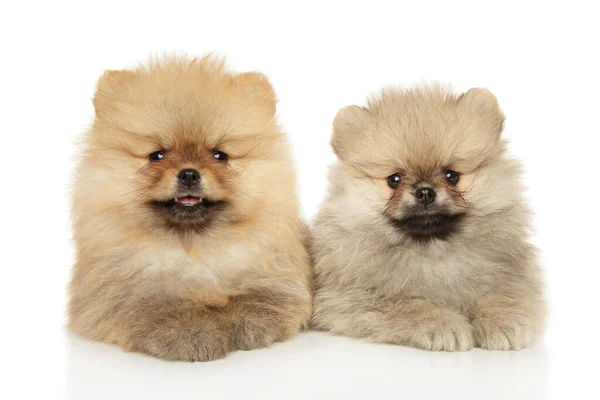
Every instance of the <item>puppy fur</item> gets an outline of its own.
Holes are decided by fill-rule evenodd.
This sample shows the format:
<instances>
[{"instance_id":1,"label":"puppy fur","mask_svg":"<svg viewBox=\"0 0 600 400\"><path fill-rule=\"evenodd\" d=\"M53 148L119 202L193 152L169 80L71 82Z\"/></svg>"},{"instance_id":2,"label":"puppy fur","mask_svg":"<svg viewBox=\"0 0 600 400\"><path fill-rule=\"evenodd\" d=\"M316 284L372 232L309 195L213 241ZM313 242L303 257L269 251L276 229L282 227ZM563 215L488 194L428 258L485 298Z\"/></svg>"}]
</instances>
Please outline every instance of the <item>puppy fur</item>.
<instances>
[{"instance_id":1,"label":"puppy fur","mask_svg":"<svg viewBox=\"0 0 600 400\"><path fill-rule=\"evenodd\" d=\"M334 121L332 145L339 160L329 171L330 191L314 223L311 251L315 266L315 309L312 321L313 328L372 341L412 346L428 350L463 351L475 346L492 350L512 350L531 345L543 330L545 310L540 273L535 257L536 251L528 241L529 211L523 200L519 164L507 155L501 134L504 119L495 97L488 90L477 88L457 96L443 86L424 86L409 90L391 88L370 99L366 107L352 106L340 110ZM435 201L425 207L417 202L417 189L424 186L435 190ZM459 179L455 186L446 179L447 171L457 171ZM400 183L393 189L388 180L395 174L400 174Z\"/></svg>"},{"instance_id":2,"label":"puppy fur","mask_svg":"<svg viewBox=\"0 0 600 400\"><path fill-rule=\"evenodd\" d=\"M97 115L91 129L83 135L81 159L76 170L72 210L77 259L70 285L70 329L90 339L116 344L130 351L138 351L169 360L204 361L217 359L236 349L249 350L285 340L307 325L312 309L312 277L306 246L306 228L301 219L295 192L295 176L287 140L276 123L274 91L266 77L258 73L233 74L225 69L223 60L208 56L201 59L174 57L153 60L134 70L108 71L100 78L93 101ZM201 178L184 194L178 173L185 168L195 169ZM191 208L176 204L178 195L194 194L197 204ZM162 150L163 158L152 160L149 155ZM216 159L217 150L229 158Z\"/></svg>"}]
</instances>

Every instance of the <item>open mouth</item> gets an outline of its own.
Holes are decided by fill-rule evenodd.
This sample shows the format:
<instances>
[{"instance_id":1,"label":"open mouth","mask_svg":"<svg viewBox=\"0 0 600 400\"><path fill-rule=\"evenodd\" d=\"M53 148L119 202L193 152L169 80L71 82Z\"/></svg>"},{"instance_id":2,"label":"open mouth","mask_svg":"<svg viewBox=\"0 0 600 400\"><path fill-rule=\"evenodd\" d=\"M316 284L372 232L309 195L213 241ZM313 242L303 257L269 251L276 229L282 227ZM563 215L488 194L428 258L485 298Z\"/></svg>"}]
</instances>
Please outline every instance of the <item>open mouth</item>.
<instances>
[{"instance_id":1,"label":"open mouth","mask_svg":"<svg viewBox=\"0 0 600 400\"><path fill-rule=\"evenodd\" d=\"M193 207L203 202L203 198L201 197L187 196L179 198L177 197L174 198L174 204L183 205L181 206L189 207Z\"/></svg>"},{"instance_id":2,"label":"open mouth","mask_svg":"<svg viewBox=\"0 0 600 400\"><path fill-rule=\"evenodd\" d=\"M206 209L210 208L217 203L205 197L201 197L188 195L181 197L175 197L171 200L164 203L166 206L178 209L184 211L193 211L199 209Z\"/></svg>"},{"instance_id":3,"label":"open mouth","mask_svg":"<svg viewBox=\"0 0 600 400\"><path fill-rule=\"evenodd\" d=\"M177 196L170 200L164 201L153 201L153 206L170 216L176 218L193 219L204 218L215 208L223 202L221 202L212 200L205 197L190 195L183 196Z\"/></svg>"}]
</instances>

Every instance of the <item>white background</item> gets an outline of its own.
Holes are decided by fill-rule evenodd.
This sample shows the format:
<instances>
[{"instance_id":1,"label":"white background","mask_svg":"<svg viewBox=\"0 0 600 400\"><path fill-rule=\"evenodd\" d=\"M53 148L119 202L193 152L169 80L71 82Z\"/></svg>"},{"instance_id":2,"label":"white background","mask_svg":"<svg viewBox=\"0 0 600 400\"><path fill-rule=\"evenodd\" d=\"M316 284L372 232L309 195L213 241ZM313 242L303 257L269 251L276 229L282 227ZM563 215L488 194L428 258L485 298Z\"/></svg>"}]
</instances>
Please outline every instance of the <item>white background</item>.
<instances>
[{"instance_id":1,"label":"white background","mask_svg":"<svg viewBox=\"0 0 600 400\"><path fill-rule=\"evenodd\" d=\"M0 127L1 225L0 277L2 398L153 399L253 397L302 398L482 398L489 399L598 398L598 301L600 222L598 208L600 79L598 13L590 3L570 1L560 5L550 2L408 2L274 2L163 2L159 5L106 1L59 3L3 2L0 11ZM234 353L225 360L206 364L168 363L71 336L64 332L65 288L73 258L68 210L68 185L73 167L74 141L94 117L90 99L102 70L130 67L154 53L181 51L197 56L213 50L226 55L235 70L260 70L269 76L279 96L279 119L293 140L305 215L312 218L326 189L325 168L334 158L328 146L332 118L341 106L362 102L365 96L387 84L406 84L435 80L452 83L458 91L482 85L496 94L507 117L506 134L514 154L525 162L528 193L536 213L535 243L539 246L547 280L551 312L545 343L536 349L505 353L476 350L461 354L430 353L401 347L374 345L318 333L303 333L292 341L264 350Z\"/></svg>"}]
</instances>

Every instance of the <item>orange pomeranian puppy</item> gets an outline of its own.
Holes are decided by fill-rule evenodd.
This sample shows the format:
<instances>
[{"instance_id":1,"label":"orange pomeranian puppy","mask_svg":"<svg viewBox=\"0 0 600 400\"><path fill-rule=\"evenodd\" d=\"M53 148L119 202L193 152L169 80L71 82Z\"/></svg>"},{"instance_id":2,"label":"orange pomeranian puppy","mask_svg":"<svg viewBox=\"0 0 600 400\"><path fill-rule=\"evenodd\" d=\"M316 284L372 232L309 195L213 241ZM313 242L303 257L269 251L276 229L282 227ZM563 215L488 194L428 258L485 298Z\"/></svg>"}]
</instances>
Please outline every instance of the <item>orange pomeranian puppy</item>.
<instances>
[{"instance_id":1,"label":"orange pomeranian puppy","mask_svg":"<svg viewBox=\"0 0 600 400\"><path fill-rule=\"evenodd\" d=\"M97 118L83 139L83 153L76 172L72 209L77 258L70 287L69 317L71 330L91 339L117 344L129 351L143 352L168 360L205 361L224 357L229 351L260 348L291 337L306 325L311 311L311 274L305 243L305 226L300 217L295 191L295 176L287 140L276 124L276 96L266 77L258 73L233 74L224 68L223 61L210 57L194 60L179 57L156 60L134 70L108 71L100 79L93 101Z\"/></svg>"}]
</instances>

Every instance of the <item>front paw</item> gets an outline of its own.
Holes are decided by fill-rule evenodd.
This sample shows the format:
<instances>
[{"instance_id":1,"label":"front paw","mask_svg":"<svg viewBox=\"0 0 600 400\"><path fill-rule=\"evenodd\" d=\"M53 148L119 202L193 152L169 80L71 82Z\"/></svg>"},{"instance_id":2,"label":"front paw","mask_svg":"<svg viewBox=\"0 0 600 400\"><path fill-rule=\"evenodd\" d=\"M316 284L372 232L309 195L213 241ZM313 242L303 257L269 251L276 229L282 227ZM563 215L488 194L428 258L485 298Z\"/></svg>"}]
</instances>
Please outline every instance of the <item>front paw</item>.
<instances>
[{"instance_id":1,"label":"front paw","mask_svg":"<svg viewBox=\"0 0 600 400\"><path fill-rule=\"evenodd\" d=\"M210 321L205 323L191 324L187 326L171 326L167 325L155 327L145 334L131 346L131 350L143 352L165 360L174 361L202 362L215 360L223 358L232 350L231 330Z\"/></svg>"},{"instance_id":2,"label":"front paw","mask_svg":"<svg viewBox=\"0 0 600 400\"><path fill-rule=\"evenodd\" d=\"M411 344L416 347L432 351L466 351L472 349L474 345L473 330L466 317L460 314L450 311L446 311L438 315L434 315L418 322L416 328L411 337Z\"/></svg>"},{"instance_id":3,"label":"front paw","mask_svg":"<svg viewBox=\"0 0 600 400\"><path fill-rule=\"evenodd\" d=\"M512 320L503 318L485 317L487 318L477 318L472 321L472 325L474 329L474 336L477 347L490 350L499 350L503 351L512 350L518 350L530 344L530 337L529 330L524 325Z\"/></svg>"},{"instance_id":4,"label":"front paw","mask_svg":"<svg viewBox=\"0 0 600 400\"><path fill-rule=\"evenodd\" d=\"M233 338L235 348L241 350L249 350L268 347L273 343L285 340L289 336L286 322L280 316L274 315L268 316L246 316L241 320L234 324L234 333Z\"/></svg>"}]
</instances>

